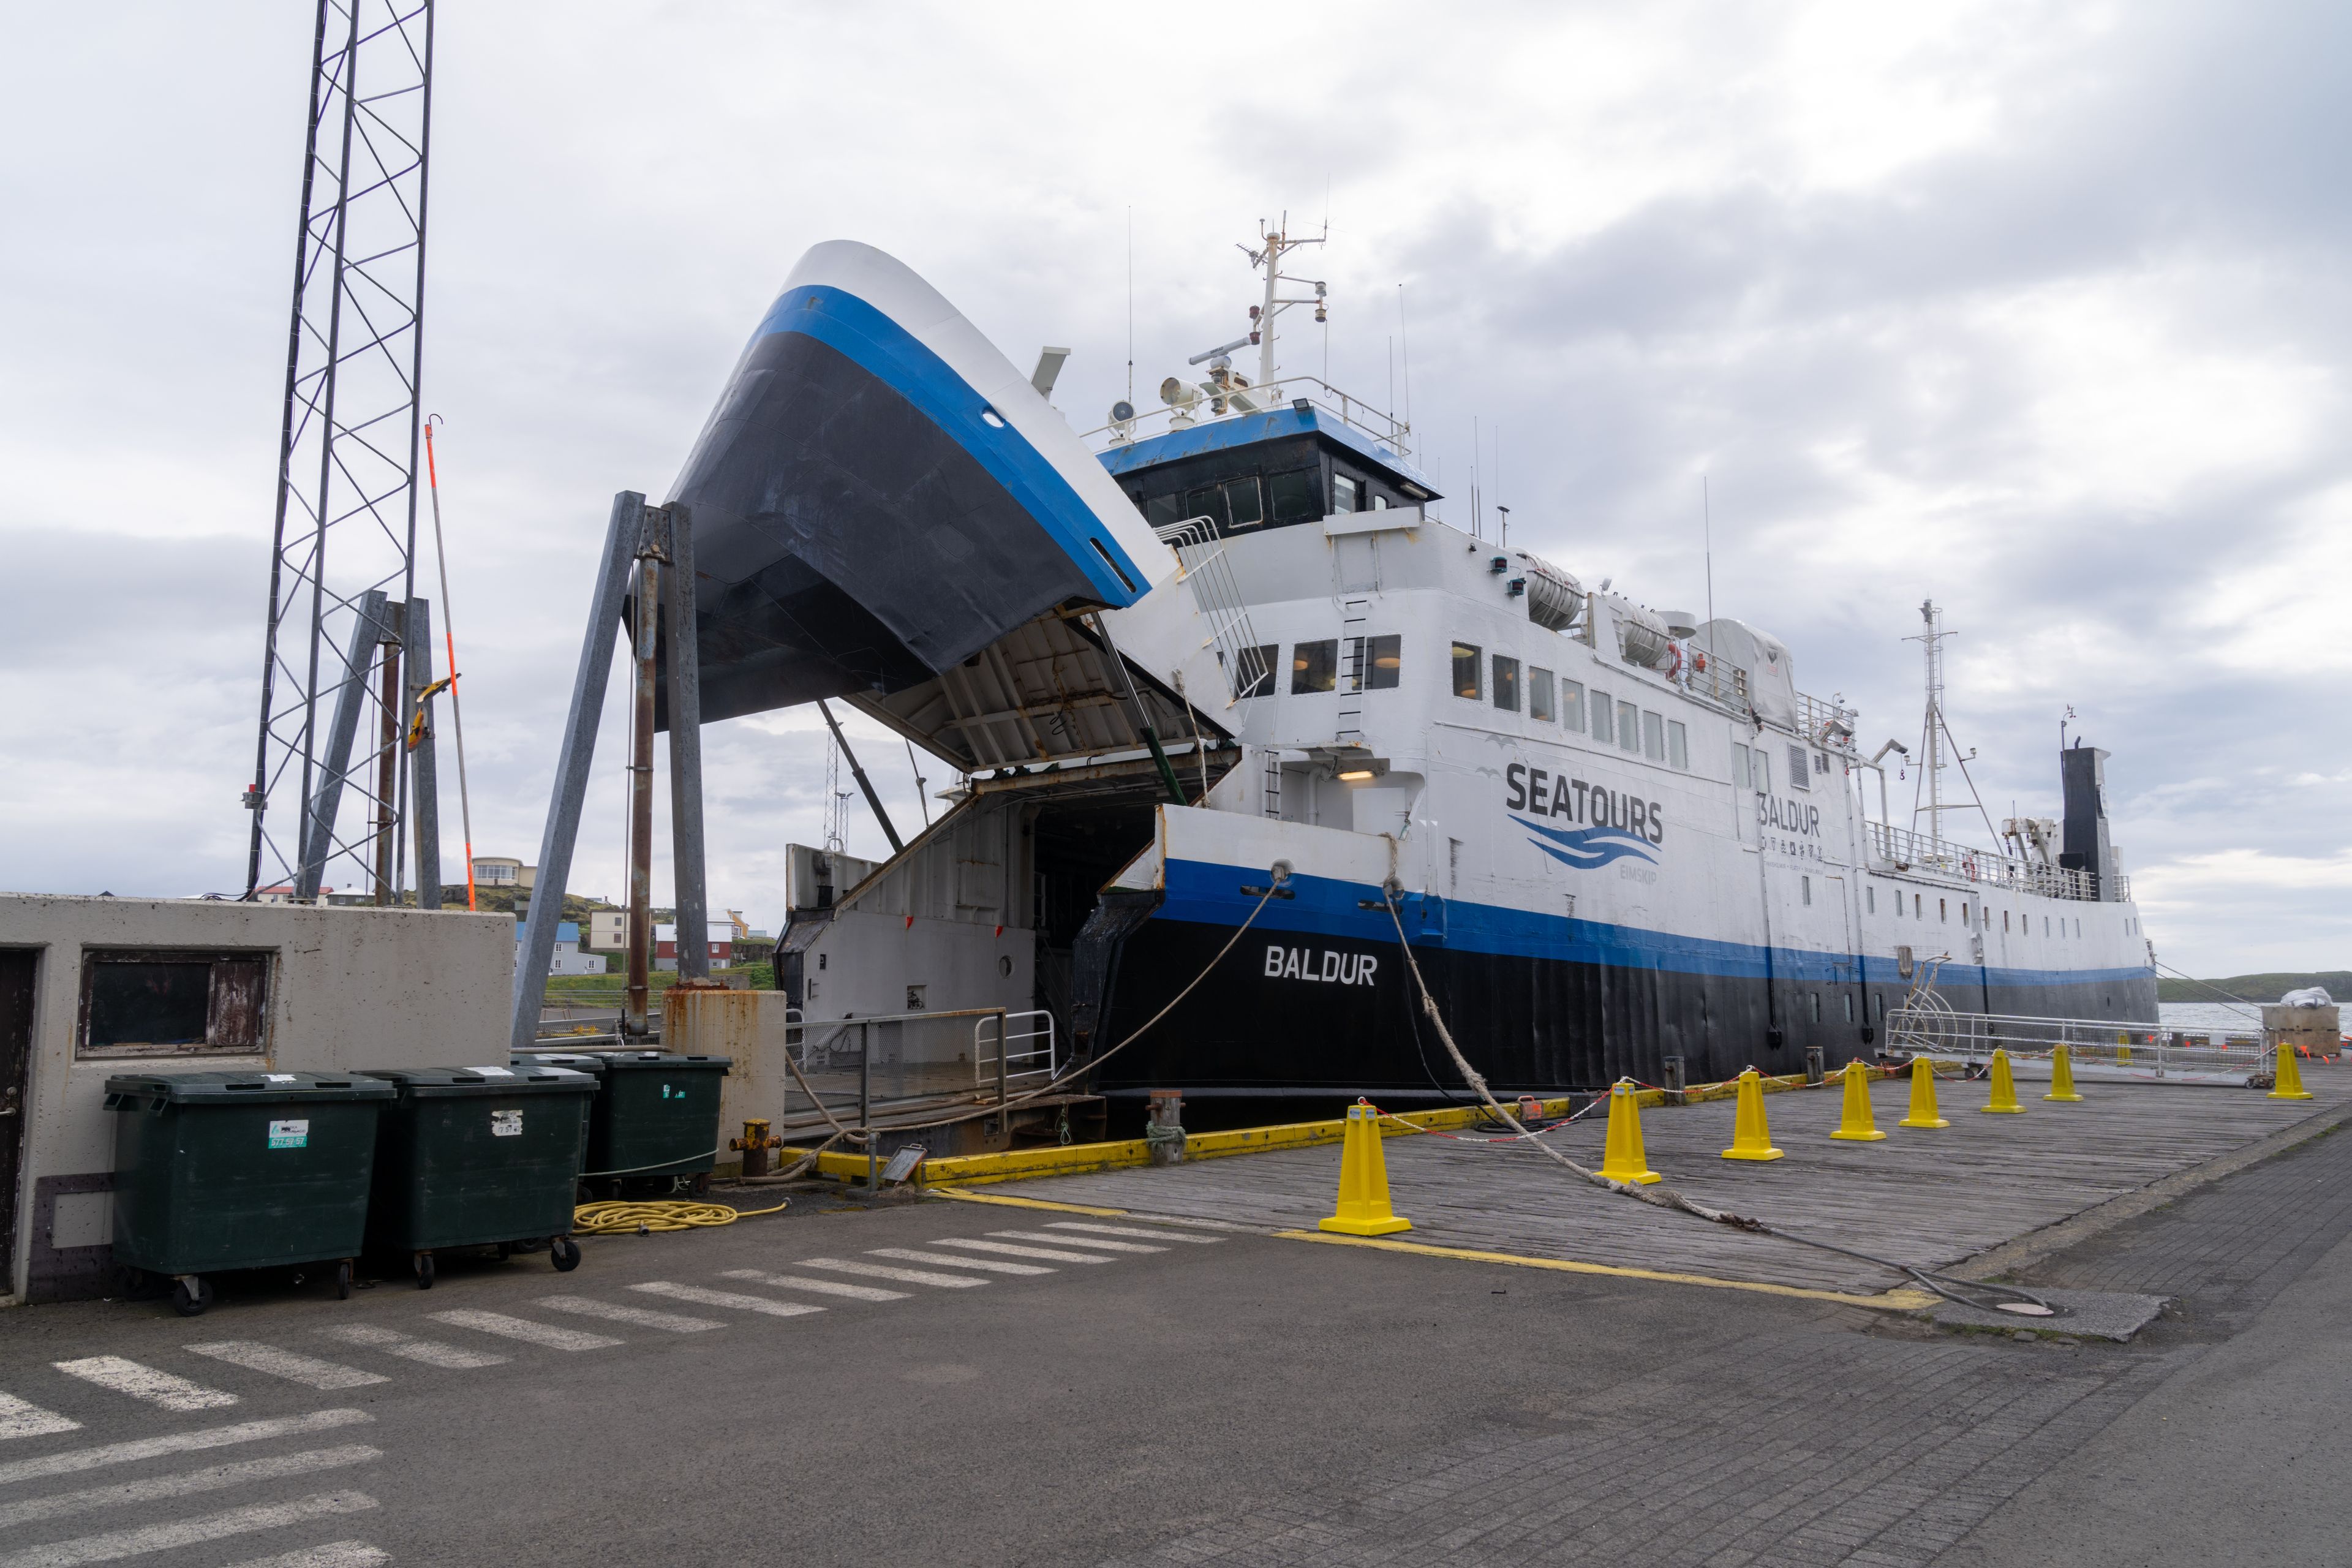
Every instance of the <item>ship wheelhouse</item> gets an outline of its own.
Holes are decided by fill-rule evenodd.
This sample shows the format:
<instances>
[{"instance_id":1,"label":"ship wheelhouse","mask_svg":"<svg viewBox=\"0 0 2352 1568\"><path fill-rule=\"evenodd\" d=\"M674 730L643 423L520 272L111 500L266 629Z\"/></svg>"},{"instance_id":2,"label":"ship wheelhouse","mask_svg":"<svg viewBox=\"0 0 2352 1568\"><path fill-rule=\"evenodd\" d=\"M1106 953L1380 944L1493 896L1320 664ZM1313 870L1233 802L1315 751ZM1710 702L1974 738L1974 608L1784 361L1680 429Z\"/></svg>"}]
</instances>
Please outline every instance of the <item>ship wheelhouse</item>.
<instances>
[{"instance_id":1,"label":"ship wheelhouse","mask_svg":"<svg viewBox=\"0 0 2352 1568\"><path fill-rule=\"evenodd\" d=\"M1165 535L1187 523L1206 517L1220 539L1325 520L1336 514L1419 506L1438 497L1433 488L1401 454L1302 397L1289 406L1240 415L1115 446L1100 456L1104 466L1154 530Z\"/></svg>"}]
</instances>

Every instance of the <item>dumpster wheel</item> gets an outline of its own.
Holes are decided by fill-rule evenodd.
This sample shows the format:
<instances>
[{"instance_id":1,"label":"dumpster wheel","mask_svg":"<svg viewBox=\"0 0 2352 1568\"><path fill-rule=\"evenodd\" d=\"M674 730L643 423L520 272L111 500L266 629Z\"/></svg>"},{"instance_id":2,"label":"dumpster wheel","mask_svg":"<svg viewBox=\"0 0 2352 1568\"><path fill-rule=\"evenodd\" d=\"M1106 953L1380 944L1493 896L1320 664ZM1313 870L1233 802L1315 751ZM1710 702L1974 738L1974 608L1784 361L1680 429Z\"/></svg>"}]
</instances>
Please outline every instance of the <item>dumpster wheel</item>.
<instances>
[{"instance_id":1,"label":"dumpster wheel","mask_svg":"<svg viewBox=\"0 0 2352 1568\"><path fill-rule=\"evenodd\" d=\"M337 1295L339 1300L348 1300L351 1296L353 1280L353 1261L348 1258L338 1261L336 1276Z\"/></svg>"},{"instance_id":2,"label":"dumpster wheel","mask_svg":"<svg viewBox=\"0 0 2352 1568\"><path fill-rule=\"evenodd\" d=\"M185 1275L176 1279L171 1294L172 1305L178 1314L184 1317L194 1317L203 1314L213 1303L215 1292L211 1284L200 1276Z\"/></svg>"},{"instance_id":3,"label":"dumpster wheel","mask_svg":"<svg viewBox=\"0 0 2352 1568\"><path fill-rule=\"evenodd\" d=\"M582 1248L570 1236L551 1238L549 1245L551 1262L558 1271L568 1272L577 1268L582 1258Z\"/></svg>"},{"instance_id":4,"label":"dumpster wheel","mask_svg":"<svg viewBox=\"0 0 2352 1568\"><path fill-rule=\"evenodd\" d=\"M436 1278L436 1267L433 1253L427 1249L414 1254L414 1268L419 1289L431 1289Z\"/></svg>"}]
</instances>

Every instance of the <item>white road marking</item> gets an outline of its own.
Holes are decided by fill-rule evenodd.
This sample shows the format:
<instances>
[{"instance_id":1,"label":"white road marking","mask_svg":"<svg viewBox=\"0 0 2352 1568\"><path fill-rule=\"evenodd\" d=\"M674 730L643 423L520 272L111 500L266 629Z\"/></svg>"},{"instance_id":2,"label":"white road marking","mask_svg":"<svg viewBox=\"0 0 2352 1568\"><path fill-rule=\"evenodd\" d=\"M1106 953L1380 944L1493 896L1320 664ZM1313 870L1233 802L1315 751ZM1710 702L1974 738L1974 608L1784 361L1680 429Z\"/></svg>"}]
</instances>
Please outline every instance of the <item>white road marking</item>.
<instances>
[{"instance_id":1,"label":"white road marking","mask_svg":"<svg viewBox=\"0 0 2352 1568\"><path fill-rule=\"evenodd\" d=\"M344 1541L298 1551L265 1559L249 1560L232 1568L374 1568L392 1561L389 1553L371 1544L356 1541Z\"/></svg>"},{"instance_id":2,"label":"white road marking","mask_svg":"<svg viewBox=\"0 0 2352 1568\"><path fill-rule=\"evenodd\" d=\"M1003 1242L969 1238L936 1238L927 1245L951 1247L1052 1262L1101 1264L1112 1260L1099 1255L1016 1245Z\"/></svg>"},{"instance_id":3,"label":"white road marking","mask_svg":"<svg viewBox=\"0 0 2352 1568\"><path fill-rule=\"evenodd\" d=\"M1009 1275L1026 1276L1046 1275L1058 1271L1051 1267L1030 1264L1018 1264L1000 1260L977 1258L906 1248L873 1248L870 1255L907 1261Z\"/></svg>"},{"instance_id":4,"label":"white road marking","mask_svg":"<svg viewBox=\"0 0 2352 1568\"><path fill-rule=\"evenodd\" d=\"M559 1297L538 1300L534 1306L675 1332L696 1332L723 1328L721 1321L580 1298Z\"/></svg>"},{"instance_id":5,"label":"white road marking","mask_svg":"<svg viewBox=\"0 0 2352 1568\"><path fill-rule=\"evenodd\" d=\"M382 1457L373 1446L354 1445L260 1458L72 1492L54 1494L0 1506L0 1528L104 1509L191 1495L367 1462Z\"/></svg>"},{"instance_id":6,"label":"white road marking","mask_svg":"<svg viewBox=\"0 0 2352 1568\"><path fill-rule=\"evenodd\" d=\"M373 1421L373 1417L360 1409L342 1408L162 1436L43 1456L0 1465L0 1485L78 1472L177 1454L300 1435Z\"/></svg>"},{"instance_id":7,"label":"white road marking","mask_svg":"<svg viewBox=\"0 0 2352 1568\"><path fill-rule=\"evenodd\" d=\"M989 1233L992 1236L1014 1240L1071 1246L1122 1254L1155 1254L1169 1251L1166 1247L1077 1236L1056 1235L1053 1233L1007 1230Z\"/></svg>"},{"instance_id":8,"label":"white road marking","mask_svg":"<svg viewBox=\"0 0 2352 1568\"><path fill-rule=\"evenodd\" d=\"M186 1351L323 1390L334 1390L368 1385L390 1381L384 1375L314 1358L279 1348L256 1342L234 1341L186 1345Z\"/></svg>"},{"instance_id":9,"label":"white road marking","mask_svg":"<svg viewBox=\"0 0 2352 1568\"><path fill-rule=\"evenodd\" d=\"M0 1568L76 1568L81 1564L109 1562L299 1523L309 1520L362 1511L379 1507L377 1500L357 1490L317 1494L285 1503L253 1506L186 1520L49 1543L0 1556Z\"/></svg>"},{"instance_id":10,"label":"white road marking","mask_svg":"<svg viewBox=\"0 0 2352 1568\"><path fill-rule=\"evenodd\" d=\"M173 1411L189 1412L228 1405L239 1402L236 1394L212 1389L120 1356L98 1356L52 1363L58 1372Z\"/></svg>"},{"instance_id":11,"label":"white road marking","mask_svg":"<svg viewBox=\"0 0 2352 1568\"><path fill-rule=\"evenodd\" d=\"M1048 1231L1073 1231L1174 1243L1206 1245L1221 1244L1223 1237L1194 1236L1161 1229L1064 1221L1046 1223Z\"/></svg>"},{"instance_id":12,"label":"white road marking","mask_svg":"<svg viewBox=\"0 0 2352 1568\"><path fill-rule=\"evenodd\" d=\"M321 1331L341 1341L425 1364L446 1369L468 1370L503 1364L509 1359L506 1356L469 1350L436 1342L421 1340L394 1330L368 1324L346 1324L329 1328Z\"/></svg>"},{"instance_id":13,"label":"white road marking","mask_svg":"<svg viewBox=\"0 0 2352 1568\"><path fill-rule=\"evenodd\" d=\"M841 1281L774 1274L747 1268L725 1271L721 1277L754 1282L780 1288L854 1300L878 1302L907 1300L908 1293L873 1287L856 1285Z\"/></svg>"},{"instance_id":14,"label":"white road marking","mask_svg":"<svg viewBox=\"0 0 2352 1568\"><path fill-rule=\"evenodd\" d=\"M36 1405L14 1395L0 1392L0 1440L47 1435L79 1429L80 1423Z\"/></svg>"},{"instance_id":15,"label":"white road marking","mask_svg":"<svg viewBox=\"0 0 2352 1568\"><path fill-rule=\"evenodd\" d=\"M657 1280L631 1286L633 1290L707 1305L737 1309L772 1316L790 1317L822 1312L827 1309L804 1302L780 1301L768 1298Z\"/></svg>"},{"instance_id":16,"label":"white road marking","mask_svg":"<svg viewBox=\"0 0 2352 1568\"><path fill-rule=\"evenodd\" d=\"M833 1258L809 1258L801 1260L796 1266L866 1277L892 1279L898 1282L950 1288L985 1286L989 1281L966 1276L952 1276Z\"/></svg>"},{"instance_id":17,"label":"white road marking","mask_svg":"<svg viewBox=\"0 0 2352 1568\"><path fill-rule=\"evenodd\" d=\"M486 1310L457 1310L429 1314L435 1321L554 1349L574 1352L613 1347L625 1342L605 1336L550 1325Z\"/></svg>"}]
</instances>

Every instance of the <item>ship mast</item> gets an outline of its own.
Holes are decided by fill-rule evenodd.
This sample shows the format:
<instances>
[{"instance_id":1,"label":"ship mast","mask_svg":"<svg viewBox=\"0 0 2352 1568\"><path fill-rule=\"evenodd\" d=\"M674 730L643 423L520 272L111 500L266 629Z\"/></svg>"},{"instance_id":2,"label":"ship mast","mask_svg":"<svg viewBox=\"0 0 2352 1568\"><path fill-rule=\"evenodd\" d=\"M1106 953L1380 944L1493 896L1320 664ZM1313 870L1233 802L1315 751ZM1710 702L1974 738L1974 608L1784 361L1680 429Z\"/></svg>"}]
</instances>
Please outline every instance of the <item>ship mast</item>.
<instances>
[{"instance_id":1,"label":"ship mast","mask_svg":"<svg viewBox=\"0 0 2352 1568\"><path fill-rule=\"evenodd\" d=\"M1931 600L1924 600L1920 608L1926 630L1919 636L1905 639L1922 642L1925 656L1927 703L1923 724L1922 785L1927 798L1924 812L1927 818L1931 846L1941 847L1941 776L1945 764L1943 742L1946 732L1942 713L1944 688L1940 643L1948 634L1941 627L1940 612ZM1921 812L1915 803L1915 821Z\"/></svg>"},{"instance_id":2,"label":"ship mast","mask_svg":"<svg viewBox=\"0 0 2352 1568\"><path fill-rule=\"evenodd\" d=\"M1325 280L1293 278L1282 273L1283 258L1290 251L1300 247L1324 244L1328 236L1294 238L1286 234L1286 213L1281 226L1270 231L1261 222L1261 248L1241 247L1249 255L1254 267L1263 267L1265 276L1263 305L1251 309L1253 336L1259 349L1258 387L1270 387L1276 378L1275 320L1281 311L1294 305L1313 305L1317 322L1328 321L1326 304L1327 286ZM1313 287L1312 298L1286 299L1279 296L1280 285L1286 282Z\"/></svg>"}]
</instances>

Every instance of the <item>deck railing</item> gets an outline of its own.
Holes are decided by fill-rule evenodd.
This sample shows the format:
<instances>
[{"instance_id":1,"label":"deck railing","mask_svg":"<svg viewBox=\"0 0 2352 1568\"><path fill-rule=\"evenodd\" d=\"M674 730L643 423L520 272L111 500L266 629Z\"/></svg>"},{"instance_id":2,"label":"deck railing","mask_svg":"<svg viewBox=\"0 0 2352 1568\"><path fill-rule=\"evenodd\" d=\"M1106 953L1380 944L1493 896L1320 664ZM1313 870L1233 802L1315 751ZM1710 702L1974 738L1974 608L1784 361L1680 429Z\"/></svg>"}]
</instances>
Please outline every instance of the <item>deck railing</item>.
<instances>
[{"instance_id":1,"label":"deck railing","mask_svg":"<svg viewBox=\"0 0 2352 1568\"><path fill-rule=\"evenodd\" d=\"M1981 1067L1997 1048L2006 1052L2021 1076L2047 1078L2055 1047L2065 1045L2074 1070L2099 1076L2197 1083L2243 1084L2252 1076L2272 1071L2272 1052L2258 1035L2213 1037L2200 1031L2169 1029L2142 1022L2083 1020L1960 1013L1937 1005L1914 1005L1891 1010L1885 1017L1888 1050Z\"/></svg>"},{"instance_id":2,"label":"deck railing","mask_svg":"<svg viewBox=\"0 0 2352 1568\"><path fill-rule=\"evenodd\" d=\"M1305 401L1332 415L1402 456L1411 456L1411 425L1312 375L1281 377L1262 386L1235 387L1215 394L1199 383L1201 399L1189 413L1195 423L1238 415L1268 411ZM1108 424L1084 433L1082 439L1092 440L1108 437L1116 447L1154 435L1180 411L1165 405L1142 411L1123 425ZM1227 405L1222 411L1213 405L1220 399Z\"/></svg>"},{"instance_id":3,"label":"deck railing","mask_svg":"<svg viewBox=\"0 0 2352 1568\"><path fill-rule=\"evenodd\" d=\"M1892 864L1896 870L1930 875L1985 889L2082 901L2100 901L2100 879L2095 873L2035 862L1927 836L1882 822L1865 821L1868 847L1874 857ZM2116 901L2130 900L2129 880L2119 875L2106 879Z\"/></svg>"}]
</instances>

